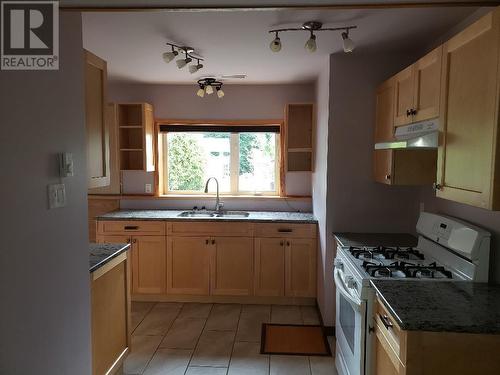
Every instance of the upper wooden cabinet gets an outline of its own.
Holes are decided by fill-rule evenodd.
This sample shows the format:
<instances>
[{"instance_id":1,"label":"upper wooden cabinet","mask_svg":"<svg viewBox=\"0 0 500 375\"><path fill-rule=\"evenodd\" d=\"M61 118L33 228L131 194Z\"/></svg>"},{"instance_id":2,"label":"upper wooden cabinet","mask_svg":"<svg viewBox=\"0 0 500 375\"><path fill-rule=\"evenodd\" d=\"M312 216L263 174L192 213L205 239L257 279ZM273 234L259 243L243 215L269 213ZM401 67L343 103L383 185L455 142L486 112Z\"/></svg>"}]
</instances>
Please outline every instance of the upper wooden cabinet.
<instances>
[{"instance_id":1,"label":"upper wooden cabinet","mask_svg":"<svg viewBox=\"0 0 500 375\"><path fill-rule=\"evenodd\" d=\"M154 153L155 155L154 128L154 124L153 107L147 103L120 103L118 106L119 142L120 154L120 170L141 170L150 172L155 170Z\"/></svg>"},{"instance_id":2,"label":"upper wooden cabinet","mask_svg":"<svg viewBox=\"0 0 500 375\"><path fill-rule=\"evenodd\" d=\"M95 188L108 186L110 183L110 166L109 162L110 158L109 131L107 124L106 117L107 63L102 59L88 51L84 51L85 67L85 116L87 136L87 164L88 188Z\"/></svg>"},{"instance_id":3,"label":"upper wooden cabinet","mask_svg":"<svg viewBox=\"0 0 500 375\"><path fill-rule=\"evenodd\" d=\"M376 114L374 138L375 143L390 141L394 139L394 130L393 123L394 125L395 101L395 95L396 79L394 77L382 83L377 89L376 94Z\"/></svg>"},{"instance_id":4,"label":"upper wooden cabinet","mask_svg":"<svg viewBox=\"0 0 500 375\"><path fill-rule=\"evenodd\" d=\"M394 126L399 126L434 118L439 117L442 55L442 45L419 60L415 63L394 76L395 86L395 97Z\"/></svg>"},{"instance_id":5,"label":"upper wooden cabinet","mask_svg":"<svg viewBox=\"0 0 500 375\"><path fill-rule=\"evenodd\" d=\"M500 69L499 53L500 43L500 7L480 19L444 44L441 100L443 104L441 111L443 137L439 152L437 196L486 209L500 210L500 131L499 127Z\"/></svg>"},{"instance_id":6,"label":"upper wooden cabinet","mask_svg":"<svg viewBox=\"0 0 500 375\"><path fill-rule=\"evenodd\" d=\"M312 171L313 163L313 132L314 110L313 104L288 104L285 109L285 149L286 171L290 172L305 171Z\"/></svg>"}]
</instances>

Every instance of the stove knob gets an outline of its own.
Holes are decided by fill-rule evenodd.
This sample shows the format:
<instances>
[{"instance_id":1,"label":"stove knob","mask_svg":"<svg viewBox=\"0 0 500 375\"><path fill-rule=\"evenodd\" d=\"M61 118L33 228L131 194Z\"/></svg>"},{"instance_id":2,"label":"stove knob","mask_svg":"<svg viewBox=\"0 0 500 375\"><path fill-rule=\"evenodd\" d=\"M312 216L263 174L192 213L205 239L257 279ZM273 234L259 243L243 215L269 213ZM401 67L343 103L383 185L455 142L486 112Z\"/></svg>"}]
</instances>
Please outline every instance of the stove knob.
<instances>
[{"instance_id":1,"label":"stove knob","mask_svg":"<svg viewBox=\"0 0 500 375\"><path fill-rule=\"evenodd\" d=\"M334 265L336 269L337 268L343 270L344 266L342 261L341 260L336 258L334 261Z\"/></svg>"},{"instance_id":2,"label":"stove knob","mask_svg":"<svg viewBox=\"0 0 500 375\"><path fill-rule=\"evenodd\" d=\"M357 284L353 276L348 276L346 279L346 284L348 288L353 289L357 289Z\"/></svg>"}]
</instances>

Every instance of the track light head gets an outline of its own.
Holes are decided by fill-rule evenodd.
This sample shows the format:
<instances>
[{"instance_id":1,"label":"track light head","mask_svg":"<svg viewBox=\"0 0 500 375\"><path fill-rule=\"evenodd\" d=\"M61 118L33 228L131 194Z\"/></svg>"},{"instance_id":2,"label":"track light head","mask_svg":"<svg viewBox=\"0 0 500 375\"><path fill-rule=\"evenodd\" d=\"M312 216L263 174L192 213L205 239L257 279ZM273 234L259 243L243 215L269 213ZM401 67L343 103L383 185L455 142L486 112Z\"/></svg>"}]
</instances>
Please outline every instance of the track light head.
<instances>
[{"instance_id":1,"label":"track light head","mask_svg":"<svg viewBox=\"0 0 500 375\"><path fill-rule=\"evenodd\" d=\"M311 31L311 35L310 37L307 41L304 47L309 52L315 52L317 48L316 39L316 35L314 35Z\"/></svg>"},{"instance_id":2,"label":"track light head","mask_svg":"<svg viewBox=\"0 0 500 375\"><path fill-rule=\"evenodd\" d=\"M269 48L270 46L271 51L275 52L279 52L280 51L282 46L281 43L278 33L277 31L276 33L275 40L271 41Z\"/></svg>"},{"instance_id":3,"label":"track light head","mask_svg":"<svg viewBox=\"0 0 500 375\"><path fill-rule=\"evenodd\" d=\"M192 74L196 73L199 70L203 68L203 66L200 62L198 59L197 64L191 65L189 67L189 72Z\"/></svg>"},{"instance_id":4,"label":"track light head","mask_svg":"<svg viewBox=\"0 0 500 375\"><path fill-rule=\"evenodd\" d=\"M345 29L347 30L340 35L342 35L343 43L343 49L345 53L352 53L355 48L355 43L349 37L349 29Z\"/></svg>"},{"instance_id":5,"label":"track light head","mask_svg":"<svg viewBox=\"0 0 500 375\"><path fill-rule=\"evenodd\" d=\"M205 93L204 87L201 85L200 85L198 90L197 91L196 95L202 98L204 97Z\"/></svg>"},{"instance_id":6,"label":"track light head","mask_svg":"<svg viewBox=\"0 0 500 375\"><path fill-rule=\"evenodd\" d=\"M225 94L221 87L216 87L217 95L219 99L223 98Z\"/></svg>"},{"instance_id":7,"label":"track light head","mask_svg":"<svg viewBox=\"0 0 500 375\"><path fill-rule=\"evenodd\" d=\"M175 51L173 48L171 52L166 52L162 55L165 62L168 63L172 61L178 54L178 51Z\"/></svg>"},{"instance_id":8,"label":"track light head","mask_svg":"<svg viewBox=\"0 0 500 375\"><path fill-rule=\"evenodd\" d=\"M188 57L184 58L186 59L177 60L176 63L178 68L181 69L183 68L192 61L192 59Z\"/></svg>"}]
</instances>

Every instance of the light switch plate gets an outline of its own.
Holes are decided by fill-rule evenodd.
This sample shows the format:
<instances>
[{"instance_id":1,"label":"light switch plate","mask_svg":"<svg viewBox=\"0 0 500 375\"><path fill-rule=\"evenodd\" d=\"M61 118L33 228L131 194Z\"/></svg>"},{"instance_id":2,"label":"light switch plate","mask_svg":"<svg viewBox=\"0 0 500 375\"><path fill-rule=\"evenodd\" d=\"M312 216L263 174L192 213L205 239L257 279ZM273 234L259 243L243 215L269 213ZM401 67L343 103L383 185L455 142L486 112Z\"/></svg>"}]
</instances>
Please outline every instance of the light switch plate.
<instances>
[{"instance_id":1,"label":"light switch plate","mask_svg":"<svg viewBox=\"0 0 500 375\"><path fill-rule=\"evenodd\" d=\"M57 208L61 208L66 206L66 199L65 184L51 184L47 186L49 187L48 188L49 209Z\"/></svg>"},{"instance_id":2,"label":"light switch plate","mask_svg":"<svg viewBox=\"0 0 500 375\"><path fill-rule=\"evenodd\" d=\"M145 193L152 193L152 184L145 184Z\"/></svg>"}]
</instances>

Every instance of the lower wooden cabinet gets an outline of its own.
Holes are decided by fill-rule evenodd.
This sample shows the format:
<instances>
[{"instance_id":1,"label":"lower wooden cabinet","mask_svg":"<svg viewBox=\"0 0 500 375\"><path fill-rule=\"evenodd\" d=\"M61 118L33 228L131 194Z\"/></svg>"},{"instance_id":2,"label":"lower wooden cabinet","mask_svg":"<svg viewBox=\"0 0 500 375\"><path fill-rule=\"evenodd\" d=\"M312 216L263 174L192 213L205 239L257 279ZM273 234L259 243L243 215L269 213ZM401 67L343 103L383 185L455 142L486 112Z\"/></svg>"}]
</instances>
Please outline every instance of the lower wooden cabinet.
<instances>
[{"instance_id":1,"label":"lower wooden cabinet","mask_svg":"<svg viewBox=\"0 0 500 375\"><path fill-rule=\"evenodd\" d=\"M254 259L255 267L254 285L255 295L260 296L284 296L285 270L285 257L284 246L285 240L282 238L255 238L255 254Z\"/></svg>"},{"instance_id":2,"label":"lower wooden cabinet","mask_svg":"<svg viewBox=\"0 0 500 375\"><path fill-rule=\"evenodd\" d=\"M316 240L306 239L286 239L285 244L285 296L294 297L316 297Z\"/></svg>"},{"instance_id":3,"label":"lower wooden cabinet","mask_svg":"<svg viewBox=\"0 0 500 375\"><path fill-rule=\"evenodd\" d=\"M256 238L255 243L255 295L268 296L309 297L315 297L316 293L316 239L287 238Z\"/></svg>"},{"instance_id":4,"label":"lower wooden cabinet","mask_svg":"<svg viewBox=\"0 0 500 375\"><path fill-rule=\"evenodd\" d=\"M209 295L210 289L210 278L209 271L210 257L209 238L205 237L176 237L175 236L167 238L167 266L168 268L167 293L172 294L205 295Z\"/></svg>"},{"instance_id":5,"label":"lower wooden cabinet","mask_svg":"<svg viewBox=\"0 0 500 375\"><path fill-rule=\"evenodd\" d=\"M241 296L253 294L253 238L233 237L216 237L210 240L211 250L211 265L210 269L211 285L211 295L230 295Z\"/></svg>"},{"instance_id":6,"label":"lower wooden cabinet","mask_svg":"<svg viewBox=\"0 0 500 375\"><path fill-rule=\"evenodd\" d=\"M132 294L164 294L166 290L166 242L164 236L137 236L114 235L110 236L98 236L98 242L105 243L131 243L132 273Z\"/></svg>"}]
</instances>

